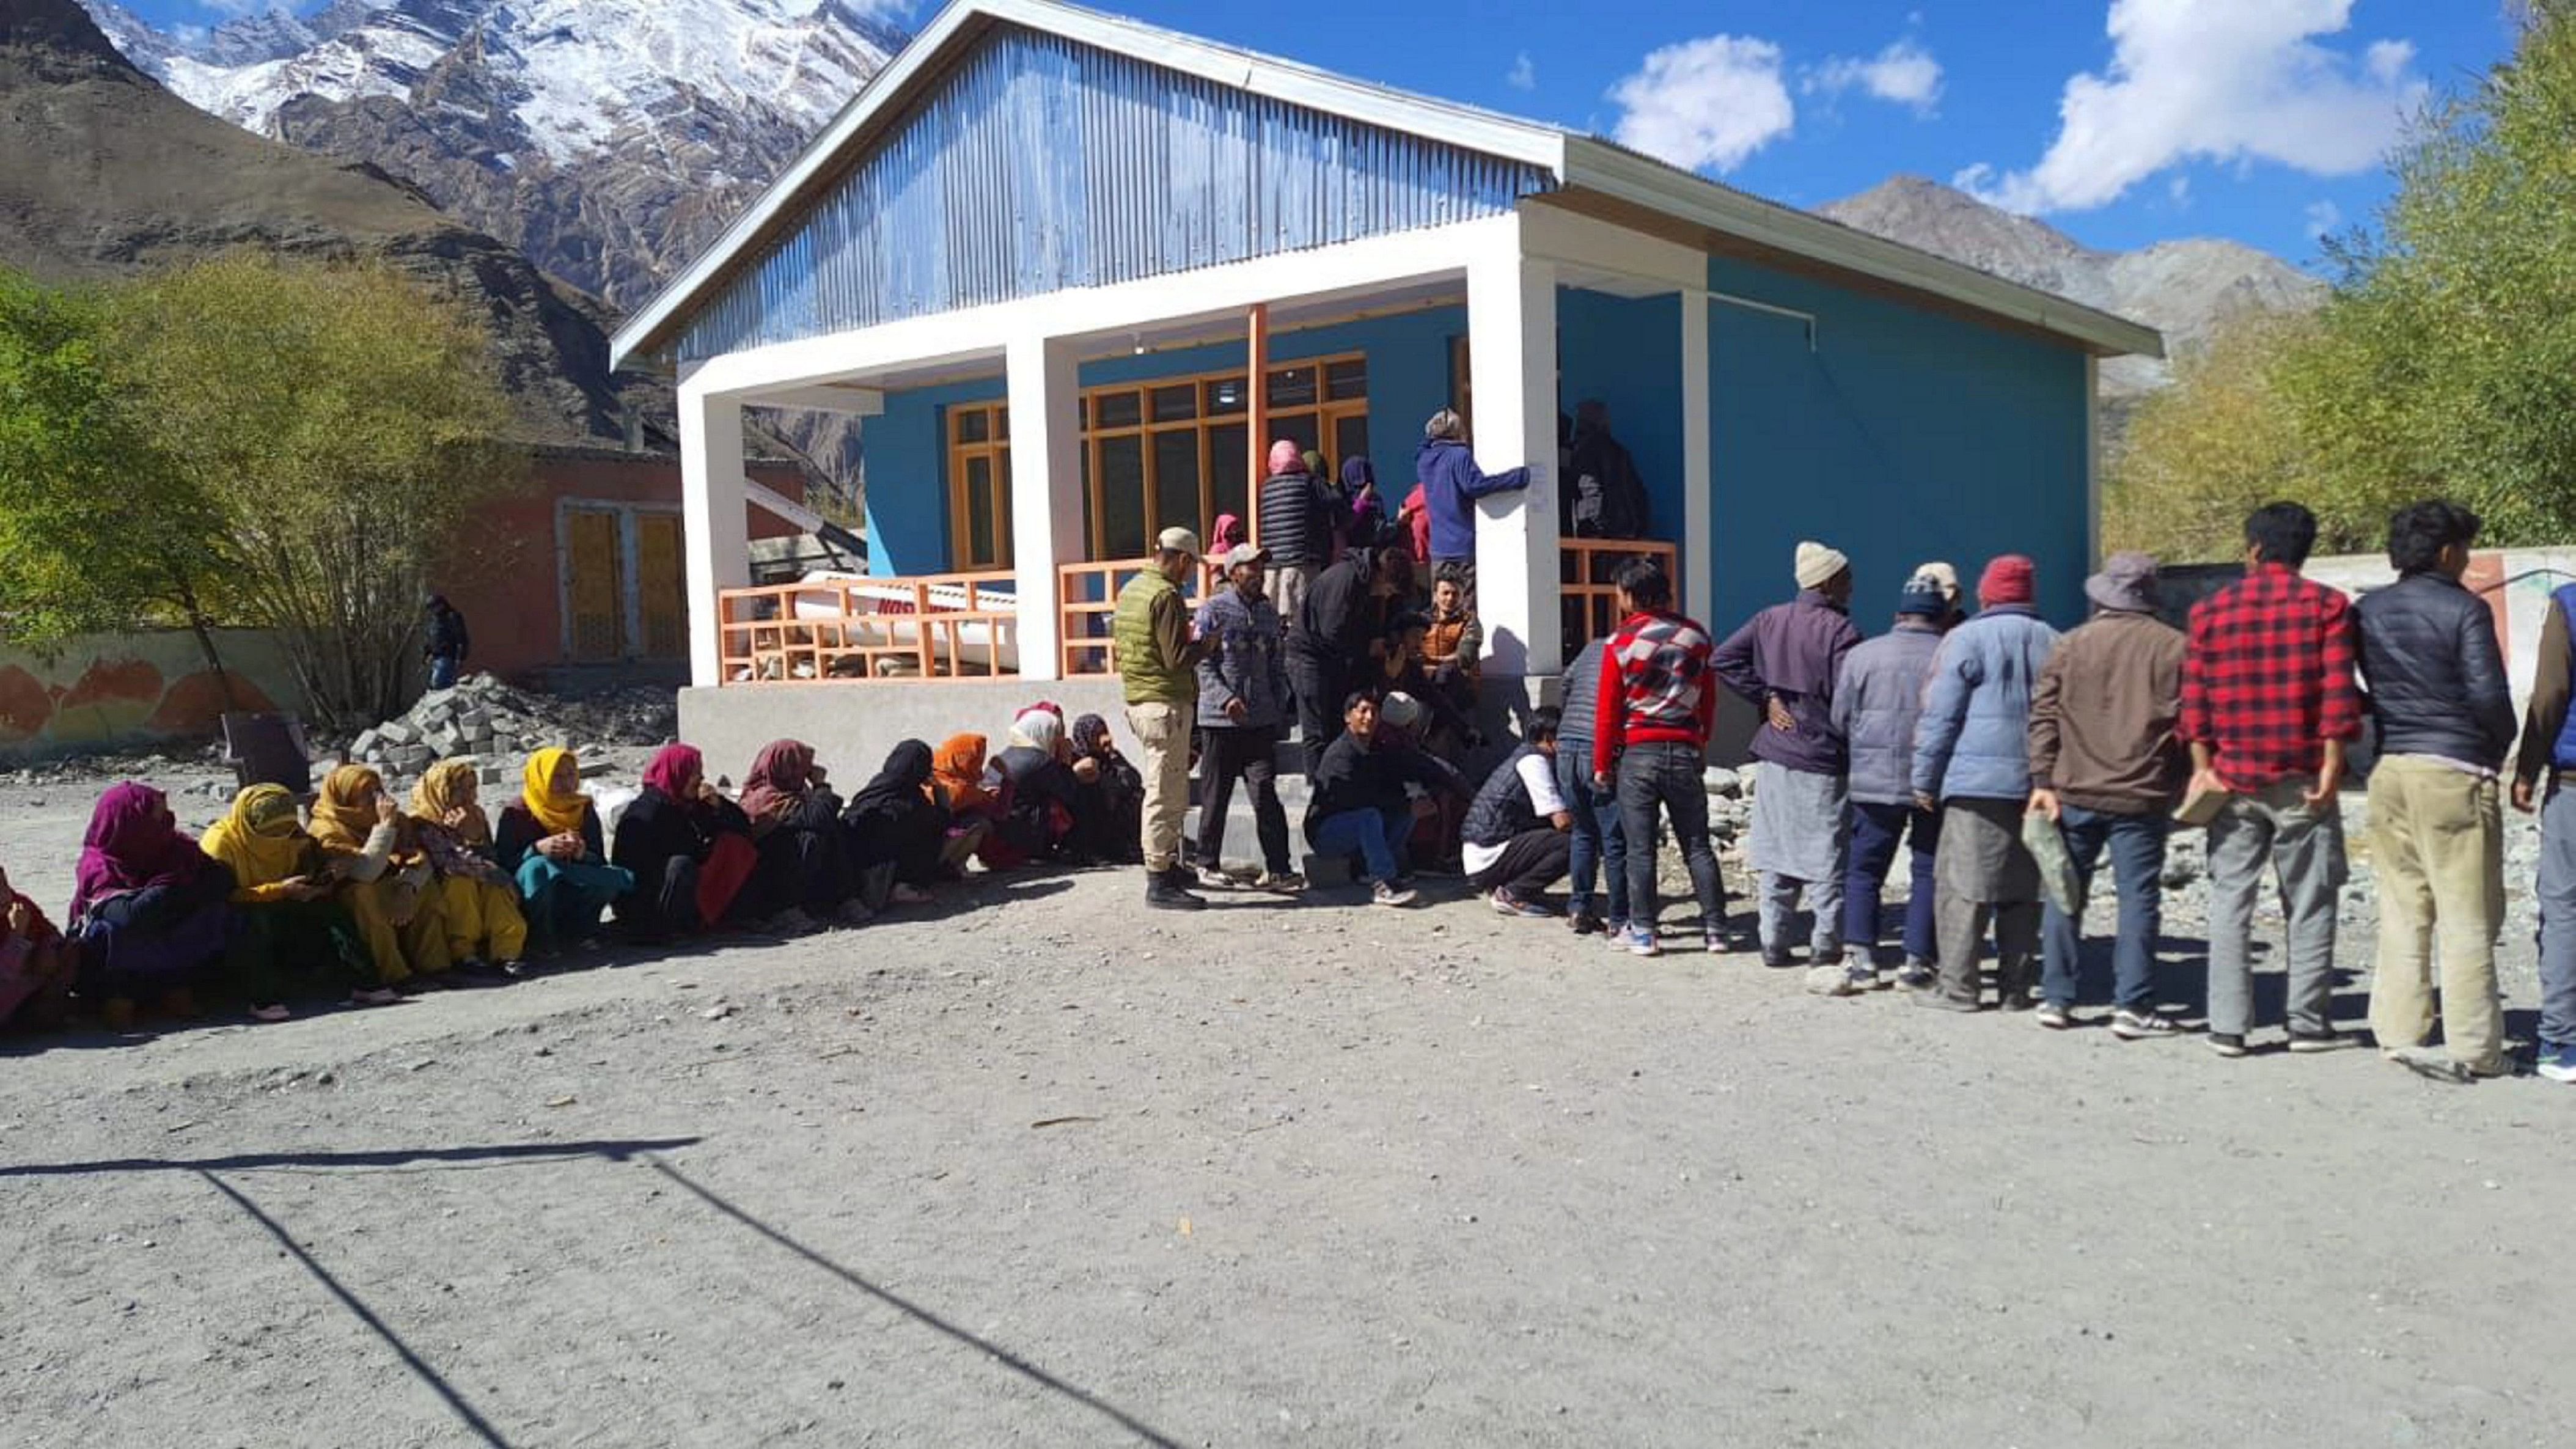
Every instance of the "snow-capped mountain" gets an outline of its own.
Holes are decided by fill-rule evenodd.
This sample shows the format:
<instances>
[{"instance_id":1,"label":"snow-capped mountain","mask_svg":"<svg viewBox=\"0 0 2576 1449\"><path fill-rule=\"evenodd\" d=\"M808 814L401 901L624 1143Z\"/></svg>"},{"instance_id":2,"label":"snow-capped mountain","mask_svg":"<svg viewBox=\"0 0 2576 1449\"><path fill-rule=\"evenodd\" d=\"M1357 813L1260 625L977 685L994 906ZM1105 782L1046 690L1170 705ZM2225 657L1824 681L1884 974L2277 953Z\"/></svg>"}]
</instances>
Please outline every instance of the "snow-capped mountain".
<instances>
[{"instance_id":1,"label":"snow-capped mountain","mask_svg":"<svg viewBox=\"0 0 2576 1449\"><path fill-rule=\"evenodd\" d=\"M83 2L127 58L193 104L253 131L386 169L462 219L518 245L543 267L631 308L689 259L885 62L904 37L868 12L873 0L339 0L307 16L272 8L203 33L157 32L108 0Z\"/></svg>"}]
</instances>

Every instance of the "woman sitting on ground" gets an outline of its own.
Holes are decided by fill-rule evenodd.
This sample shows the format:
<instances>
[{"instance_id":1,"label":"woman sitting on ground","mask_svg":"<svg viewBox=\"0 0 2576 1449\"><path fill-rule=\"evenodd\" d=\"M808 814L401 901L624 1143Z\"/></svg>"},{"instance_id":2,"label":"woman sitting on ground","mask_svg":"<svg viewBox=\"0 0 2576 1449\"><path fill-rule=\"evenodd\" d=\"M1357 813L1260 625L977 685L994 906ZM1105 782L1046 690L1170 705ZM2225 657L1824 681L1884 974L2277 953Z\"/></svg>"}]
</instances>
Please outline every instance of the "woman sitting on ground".
<instances>
[{"instance_id":1,"label":"woman sitting on ground","mask_svg":"<svg viewBox=\"0 0 2576 1449\"><path fill-rule=\"evenodd\" d=\"M675 743L658 752L643 772L641 792L621 813L609 858L635 879L634 889L615 903L620 929L639 941L657 943L712 928L749 904L743 890L760 862L750 819L706 779L700 750Z\"/></svg>"},{"instance_id":2,"label":"woman sitting on ground","mask_svg":"<svg viewBox=\"0 0 2576 1449\"><path fill-rule=\"evenodd\" d=\"M362 765L341 765L326 776L311 813L311 833L376 966L379 986L429 990L452 963L446 926L433 871L375 770Z\"/></svg>"},{"instance_id":3,"label":"woman sitting on ground","mask_svg":"<svg viewBox=\"0 0 2576 1449\"><path fill-rule=\"evenodd\" d=\"M473 766L451 759L431 765L411 794L409 827L436 874L441 913L451 953L461 973L522 977L528 929L509 877L498 864L490 821L478 801L479 787Z\"/></svg>"},{"instance_id":4,"label":"woman sitting on ground","mask_svg":"<svg viewBox=\"0 0 2576 1449\"><path fill-rule=\"evenodd\" d=\"M993 760L987 772L1002 801L1002 812L996 828L1003 865L1019 865L1064 858L1083 864L1074 835L1074 796L1079 781L1067 762L1070 754L1061 713L1051 704L1041 704L1023 710L1013 721L1005 750ZM995 863L996 850L987 846L987 863Z\"/></svg>"},{"instance_id":5,"label":"woman sitting on ground","mask_svg":"<svg viewBox=\"0 0 2576 1449\"><path fill-rule=\"evenodd\" d=\"M906 739L891 751L878 775L852 797L842 816L852 863L861 873L881 866L892 872L888 898L894 904L917 904L929 899L925 888L941 878L951 850L948 812L934 795L934 755L927 743ZM979 833L954 857L961 862Z\"/></svg>"},{"instance_id":6,"label":"woman sitting on ground","mask_svg":"<svg viewBox=\"0 0 2576 1449\"><path fill-rule=\"evenodd\" d=\"M167 1016L182 1018L196 1015L195 990L213 979L224 958L233 921L230 875L178 829L162 792L134 781L111 786L96 803L77 868L69 934L77 949L76 990L84 1001L96 1003L103 1024L116 1031L132 1026L138 1000L149 994Z\"/></svg>"},{"instance_id":7,"label":"woman sitting on ground","mask_svg":"<svg viewBox=\"0 0 2576 1449\"><path fill-rule=\"evenodd\" d=\"M1073 802L1076 853L1086 859L1107 863L1139 863L1142 858L1141 828L1144 786L1140 771L1119 752L1103 716L1085 713L1075 721L1071 734L1072 768L1076 781Z\"/></svg>"},{"instance_id":8,"label":"woman sitting on ground","mask_svg":"<svg viewBox=\"0 0 2576 1449\"><path fill-rule=\"evenodd\" d=\"M960 873L969 854L981 860L988 869L1001 869L994 857L1002 848L997 834L1003 801L987 784L988 739L980 734L958 734L943 742L935 752L932 791L949 813L949 846L942 854Z\"/></svg>"},{"instance_id":9,"label":"woman sitting on ground","mask_svg":"<svg viewBox=\"0 0 2576 1449\"><path fill-rule=\"evenodd\" d=\"M262 783L239 792L226 816L207 831L201 842L204 852L231 872L237 928L227 964L234 988L250 1003L253 1019L274 1023L290 1016L287 1000L297 986L317 984L331 991L346 991L351 1005L383 1005L399 1000L399 994L385 985L321 845L301 824L295 799L282 786Z\"/></svg>"},{"instance_id":10,"label":"woman sitting on ground","mask_svg":"<svg viewBox=\"0 0 2576 1449\"><path fill-rule=\"evenodd\" d=\"M495 841L497 860L518 886L533 952L547 956L594 941L607 906L635 888L631 874L607 862L600 820L588 795L582 792L578 761L570 751L555 746L534 752L525 764L521 796L503 810Z\"/></svg>"},{"instance_id":11,"label":"woman sitting on ground","mask_svg":"<svg viewBox=\"0 0 2576 1449\"><path fill-rule=\"evenodd\" d=\"M0 1026L13 1026L33 1031L51 1030L62 1025L72 981L72 957L62 937L34 901L12 889L4 870L0 870Z\"/></svg>"},{"instance_id":12,"label":"woman sitting on ground","mask_svg":"<svg viewBox=\"0 0 2576 1449\"><path fill-rule=\"evenodd\" d=\"M793 740L777 740L762 749L754 761L741 794L741 808L757 830L760 865L755 881L763 898L778 909L771 928L787 935L813 930L825 923L864 924L884 900L868 903L857 898L839 819L842 802L826 787L826 776L809 745Z\"/></svg>"}]
</instances>

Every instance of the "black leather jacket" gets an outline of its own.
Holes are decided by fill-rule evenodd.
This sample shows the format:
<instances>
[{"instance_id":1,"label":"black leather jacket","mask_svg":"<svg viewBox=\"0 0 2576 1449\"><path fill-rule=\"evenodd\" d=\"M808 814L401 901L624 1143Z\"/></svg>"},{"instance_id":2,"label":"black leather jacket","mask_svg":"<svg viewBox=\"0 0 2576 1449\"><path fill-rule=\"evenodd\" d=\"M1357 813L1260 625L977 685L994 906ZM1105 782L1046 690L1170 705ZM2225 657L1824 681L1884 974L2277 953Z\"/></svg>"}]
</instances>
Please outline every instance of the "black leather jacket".
<instances>
[{"instance_id":1,"label":"black leather jacket","mask_svg":"<svg viewBox=\"0 0 2576 1449\"><path fill-rule=\"evenodd\" d=\"M2379 755L2428 755L2500 769L2518 728L2492 614L2486 602L2446 575L2425 571L2363 595L2357 604L2362 674L2378 734Z\"/></svg>"}]
</instances>

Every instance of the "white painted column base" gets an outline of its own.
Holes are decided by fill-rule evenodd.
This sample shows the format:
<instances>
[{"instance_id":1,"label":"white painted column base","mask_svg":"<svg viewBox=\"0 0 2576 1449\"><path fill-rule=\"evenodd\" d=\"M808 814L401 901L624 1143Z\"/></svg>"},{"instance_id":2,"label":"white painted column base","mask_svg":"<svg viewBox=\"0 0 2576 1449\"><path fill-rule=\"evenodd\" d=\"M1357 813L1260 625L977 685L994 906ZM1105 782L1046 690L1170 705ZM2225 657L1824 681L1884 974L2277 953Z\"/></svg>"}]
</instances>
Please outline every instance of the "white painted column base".
<instances>
[{"instance_id":1,"label":"white painted column base","mask_svg":"<svg viewBox=\"0 0 2576 1449\"><path fill-rule=\"evenodd\" d=\"M723 654L719 590L747 586L750 578L746 509L742 409L734 398L706 393L684 373L678 395L686 574L689 612L692 683L704 687L721 684Z\"/></svg>"}]
</instances>

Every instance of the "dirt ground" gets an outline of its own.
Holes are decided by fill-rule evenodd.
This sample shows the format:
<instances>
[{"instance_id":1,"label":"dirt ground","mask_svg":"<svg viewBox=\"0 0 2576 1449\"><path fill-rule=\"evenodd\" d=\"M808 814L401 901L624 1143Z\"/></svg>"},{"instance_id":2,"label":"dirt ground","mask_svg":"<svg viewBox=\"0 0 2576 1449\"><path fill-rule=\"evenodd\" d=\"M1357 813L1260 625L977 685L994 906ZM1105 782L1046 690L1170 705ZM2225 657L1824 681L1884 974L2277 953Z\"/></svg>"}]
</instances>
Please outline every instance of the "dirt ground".
<instances>
[{"instance_id":1,"label":"dirt ground","mask_svg":"<svg viewBox=\"0 0 2576 1449\"><path fill-rule=\"evenodd\" d=\"M2564 1355L2576 1314L2549 1285L2576 1192L2576 1094L2533 1078L2437 1087L2363 1053L2220 1061L2194 1040L2143 1044L1913 1009L1895 994L1825 1001L1743 956L1635 960L1458 899L1412 912L1240 898L1193 917L1143 913L1133 872L988 882L918 918L788 943L746 944L285 1023L23 1044L0 1067L0 1220L12 1225L0 1326L0 1443L54 1446L1006 1444L2504 1444L2576 1432ZM88 797L33 806L25 784L5 790L9 859ZM2198 997L2189 946L2167 959L2177 1000Z\"/></svg>"}]
</instances>

